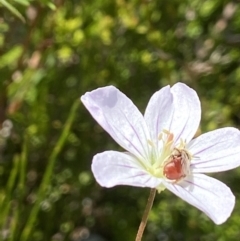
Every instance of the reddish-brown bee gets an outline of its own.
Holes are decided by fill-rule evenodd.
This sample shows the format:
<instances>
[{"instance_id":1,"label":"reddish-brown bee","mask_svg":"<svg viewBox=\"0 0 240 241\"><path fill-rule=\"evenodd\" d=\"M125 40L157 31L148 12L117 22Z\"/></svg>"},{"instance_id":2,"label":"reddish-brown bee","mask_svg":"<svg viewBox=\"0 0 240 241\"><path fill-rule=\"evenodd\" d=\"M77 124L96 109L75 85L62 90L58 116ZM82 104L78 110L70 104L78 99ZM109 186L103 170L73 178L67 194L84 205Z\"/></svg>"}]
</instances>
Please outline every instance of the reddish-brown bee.
<instances>
[{"instance_id":1,"label":"reddish-brown bee","mask_svg":"<svg viewBox=\"0 0 240 241\"><path fill-rule=\"evenodd\" d=\"M188 174L189 170L189 158L190 160L188 153L184 150L174 149L173 153L171 156L169 161L165 164L163 169L163 173L166 178L170 180L175 180L177 181L183 178Z\"/></svg>"}]
</instances>

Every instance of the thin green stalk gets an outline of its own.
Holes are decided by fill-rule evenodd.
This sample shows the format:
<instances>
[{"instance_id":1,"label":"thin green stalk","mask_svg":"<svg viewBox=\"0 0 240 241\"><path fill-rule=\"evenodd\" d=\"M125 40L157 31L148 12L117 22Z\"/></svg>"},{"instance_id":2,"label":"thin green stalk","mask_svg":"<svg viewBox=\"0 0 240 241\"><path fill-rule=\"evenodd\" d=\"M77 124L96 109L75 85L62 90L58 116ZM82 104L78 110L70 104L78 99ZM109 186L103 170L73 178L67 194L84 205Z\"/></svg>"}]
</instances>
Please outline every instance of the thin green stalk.
<instances>
[{"instance_id":1,"label":"thin green stalk","mask_svg":"<svg viewBox=\"0 0 240 241\"><path fill-rule=\"evenodd\" d=\"M156 192L156 189L154 188L150 190L150 192L146 207L144 211L144 212L138 231L138 233L137 233L135 241L141 241L142 239L143 233L147 223L148 217L152 207Z\"/></svg>"},{"instance_id":2,"label":"thin green stalk","mask_svg":"<svg viewBox=\"0 0 240 241\"><path fill-rule=\"evenodd\" d=\"M22 14L12 5L7 1L5 0L0 0L0 5L2 5L6 8L16 16L23 22L25 23L26 22Z\"/></svg>"},{"instance_id":3,"label":"thin green stalk","mask_svg":"<svg viewBox=\"0 0 240 241\"><path fill-rule=\"evenodd\" d=\"M13 161L13 168L10 174L10 176L7 183L6 189L7 195L8 193L9 197L13 189L13 187L15 183L18 171L18 167L19 165L20 159L19 155L15 155Z\"/></svg>"},{"instance_id":4,"label":"thin green stalk","mask_svg":"<svg viewBox=\"0 0 240 241\"><path fill-rule=\"evenodd\" d=\"M20 215L23 211L24 207L23 208L24 202L25 190L26 182L26 178L27 174L26 173L27 165L28 147L27 149L28 143L28 136L25 132L22 147L22 151L20 157L19 169L18 180L18 184L17 188L18 194L17 202L14 208L13 212L13 216L10 227L10 236L9 241L14 241L17 234L18 236L17 232L19 232L19 221Z\"/></svg>"},{"instance_id":5,"label":"thin green stalk","mask_svg":"<svg viewBox=\"0 0 240 241\"><path fill-rule=\"evenodd\" d=\"M9 241L14 241L16 236L16 231L19 224L18 222L19 218L19 214L20 210L18 206L16 206L13 210L13 215L10 226L10 234Z\"/></svg>"},{"instance_id":6,"label":"thin green stalk","mask_svg":"<svg viewBox=\"0 0 240 241\"><path fill-rule=\"evenodd\" d=\"M10 174L6 187L6 191L5 198L1 206L1 216L0 227L5 224L6 221L9 214L9 212L11 205L11 201L10 203L13 188L16 181L16 179L18 171L20 159L19 155L15 155L13 161L13 167Z\"/></svg>"},{"instance_id":7,"label":"thin green stalk","mask_svg":"<svg viewBox=\"0 0 240 241\"><path fill-rule=\"evenodd\" d=\"M71 128L73 122L75 118L77 109L79 105L79 100L78 100L76 101L75 101L70 111L70 113L67 120L65 124L62 132L49 158L49 159L47 168L45 172L41 183L37 194L37 199L31 211L23 231L20 238L20 241L27 241L30 237L33 227L39 211L40 209L40 205L41 203L44 199L47 188L51 180L51 178L56 160L57 157L60 152L66 141Z\"/></svg>"},{"instance_id":8,"label":"thin green stalk","mask_svg":"<svg viewBox=\"0 0 240 241\"><path fill-rule=\"evenodd\" d=\"M24 140L22 148L20 163L20 168L19 183L18 188L20 196L20 202L21 202L24 196L25 189L26 175L27 157L28 150L27 147L28 137L27 139L27 134L24 135Z\"/></svg>"}]
</instances>

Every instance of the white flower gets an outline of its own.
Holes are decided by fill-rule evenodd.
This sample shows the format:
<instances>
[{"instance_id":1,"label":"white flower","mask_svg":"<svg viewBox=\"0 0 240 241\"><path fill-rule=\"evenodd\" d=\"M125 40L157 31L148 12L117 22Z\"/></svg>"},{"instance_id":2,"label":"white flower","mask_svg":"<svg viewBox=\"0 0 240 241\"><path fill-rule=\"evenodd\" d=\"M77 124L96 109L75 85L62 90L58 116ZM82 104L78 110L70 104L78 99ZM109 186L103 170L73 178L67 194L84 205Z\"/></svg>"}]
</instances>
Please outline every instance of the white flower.
<instances>
[{"instance_id":1,"label":"white flower","mask_svg":"<svg viewBox=\"0 0 240 241\"><path fill-rule=\"evenodd\" d=\"M240 165L240 131L230 127L220 129L206 133L192 140L200 123L201 113L200 101L195 91L182 83L177 83L173 87L167 86L155 93L151 98L146 109L144 117L130 99L113 86L103 87L87 93L81 97L83 103L94 118L111 136L118 144L128 151L127 152L105 151L94 156L92 164L92 171L97 181L101 186L110 187L117 185L127 185L143 187L156 188L160 191L166 188L181 198L202 211L207 215L217 224L221 224L231 215L235 202L235 198L230 189L223 183L202 173L218 172L232 169Z\"/></svg>"}]
</instances>

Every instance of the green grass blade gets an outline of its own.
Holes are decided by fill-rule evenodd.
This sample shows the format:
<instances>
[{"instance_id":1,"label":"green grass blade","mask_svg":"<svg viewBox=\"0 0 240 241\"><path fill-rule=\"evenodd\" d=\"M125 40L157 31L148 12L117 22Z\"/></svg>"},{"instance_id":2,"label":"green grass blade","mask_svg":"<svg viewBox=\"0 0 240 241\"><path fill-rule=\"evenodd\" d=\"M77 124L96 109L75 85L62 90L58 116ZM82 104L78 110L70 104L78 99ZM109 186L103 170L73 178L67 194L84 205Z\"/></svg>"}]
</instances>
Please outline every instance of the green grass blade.
<instances>
[{"instance_id":1,"label":"green grass blade","mask_svg":"<svg viewBox=\"0 0 240 241\"><path fill-rule=\"evenodd\" d=\"M0 223L0 227L4 224L7 219L11 205L9 204L11 204L10 200L11 200L12 191L15 183L16 183L16 179L19 167L19 159L20 161L19 155L17 155L14 157L13 164L14 162L13 168L11 171L7 184L6 189L5 200L4 198L3 204L1 210L1 216Z\"/></svg>"},{"instance_id":2,"label":"green grass blade","mask_svg":"<svg viewBox=\"0 0 240 241\"><path fill-rule=\"evenodd\" d=\"M25 23L25 20L23 16L14 6L10 4L6 1L4 0L0 0L0 4L1 4L16 16L23 22Z\"/></svg>"},{"instance_id":3,"label":"green grass blade","mask_svg":"<svg viewBox=\"0 0 240 241\"><path fill-rule=\"evenodd\" d=\"M10 229L10 234L9 241L13 241L17 239L15 239L16 235L16 231L19 224L18 222L19 220L19 213L20 211L18 205L15 208L14 206L13 215L13 216L11 220Z\"/></svg>"},{"instance_id":4,"label":"green grass blade","mask_svg":"<svg viewBox=\"0 0 240 241\"><path fill-rule=\"evenodd\" d=\"M62 149L66 141L72 125L76 115L77 109L79 105L79 100L75 101L71 109L67 120L65 124L62 132L51 154L49 158L48 165L45 172L40 186L37 195L37 199L31 211L28 219L21 235L20 240L21 241L27 241L30 237L34 223L38 214L40 207L41 202L43 201L45 196L46 190L48 186L51 181L51 175L52 175L56 159L58 155Z\"/></svg>"},{"instance_id":5,"label":"green grass blade","mask_svg":"<svg viewBox=\"0 0 240 241\"><path fill-rule=\"evenodd\" d=\"M27 146L27 134L25 134L24 139L24 143L23 143L21 155L20 160L20 170L19 181L18 188L20 196L20 200L22 200L24 196L25 189L26 173L27 157L27 151L28 153Z\"/></svg>"}]
</instances>

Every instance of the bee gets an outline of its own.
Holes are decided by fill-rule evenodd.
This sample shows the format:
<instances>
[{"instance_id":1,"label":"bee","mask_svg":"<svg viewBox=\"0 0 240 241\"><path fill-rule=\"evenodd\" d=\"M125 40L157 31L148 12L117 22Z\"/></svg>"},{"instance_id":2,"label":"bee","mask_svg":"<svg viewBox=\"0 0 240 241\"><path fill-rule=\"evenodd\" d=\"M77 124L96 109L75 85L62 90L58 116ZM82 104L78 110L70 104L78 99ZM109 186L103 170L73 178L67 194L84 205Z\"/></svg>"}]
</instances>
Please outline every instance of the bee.
<instances>
[{"instance_id":1,"label":"bee","mask_svg":"<svg viewBox=\"0 0 240 241\"><path fill-rule=\"evenodd\" d=\"M163 168L163 173L166 178L170 180L175 180L176 182L182 179L188 175L189 173L190 156L188 152L187 154L187 151L183 149L179 149L175 148L172 154L169 159L166 163Z\"/></svg>"}]
</instances>

